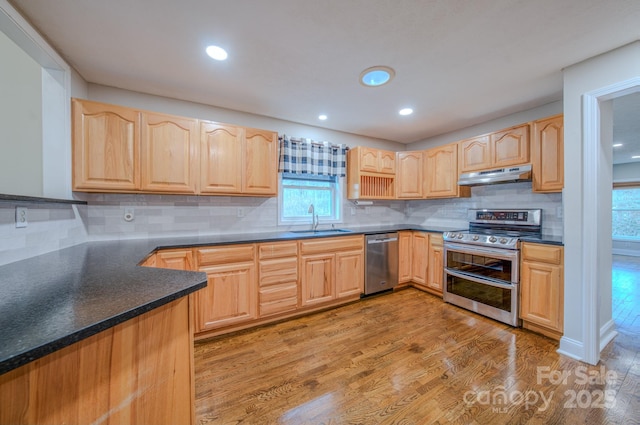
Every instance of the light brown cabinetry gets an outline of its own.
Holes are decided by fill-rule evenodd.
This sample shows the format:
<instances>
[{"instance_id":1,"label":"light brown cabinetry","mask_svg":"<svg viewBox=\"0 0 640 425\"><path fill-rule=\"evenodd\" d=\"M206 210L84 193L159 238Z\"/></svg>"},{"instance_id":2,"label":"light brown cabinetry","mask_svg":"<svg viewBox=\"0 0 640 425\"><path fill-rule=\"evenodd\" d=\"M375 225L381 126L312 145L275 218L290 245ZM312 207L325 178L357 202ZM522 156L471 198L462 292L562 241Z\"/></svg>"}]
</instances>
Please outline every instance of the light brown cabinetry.
<instances>
[{"instance_id":1,"label":"light brown cabinetry","mask_svg":"<svg viewBox=\"0 0 640 425\"><path fill-rule=\"evenodd\" d=\"M258 305L258 317L266 317L292 311L298 308L298 267L297 242L286 242L264 243L258 245L259 267L258 276L259 282Z\"/></svg>"},{"instance_id":2,"label":"light brown cabinetry","mask_svg":"<svg viewBox=\"0 0 640 425\"><path fill-rule=\"evenodd\" d=\"M199 120L147 112L142 112L141 117L141 169L142 179L141 190L147 192L180 193L197 193L197 178L199 174L198 153L198 121Z\"/></svg>"},{"instance_id":3,"label":"light brown cabinetry","mask_svg":"<svg viewBox=\"0 0 640 425\"><path fill-rule=\"evenodd\" d=\"M413 253L412 262L412 281L417 287L427 288L428 272L429 260L428 256L429 246L429 237L428 233L415 231L412 238L412 249Z\"/></svg>"},{"instance_id":4,"label":"light brown cabinetry","mask_svg":"<svg viewBox=\"0 0 640 425\"><path fill-rule=\"evenodd\" d=\"M200 176L201 194L226 194L237 195L242 194L264 196L273 196L277 194L277 133L269 131L247 128L213 122L201 121L200 126L201 171Z\"/></svg>"},{"instance_id":5,"label":"light brown cabinetry","mask_svg":"<svg viewBox=\"0 0 640 425\"><path fill-rule=\"evenodd\" d=\"M456 144L450 144L439 147L430 149L424 153L425 161L424 175L425 177L425 185L424 194L426 198L439 198L466 197L470 197L470 188L458 186L458 149Z\"/></svg>"},{"instance_id":6,"label":"light brown cabinetry","mask_svg":"<svg viewBox=\"0 0 640 425\"><path fill-rule=\"evenodd\" d=\"M303 240L299 242L301 284L301 306L309 306L325 303L337 298L356 297L363 291L364 283L364 240L362 236L312 240Z\"/></svg>"},{"instance_id":7,"label":"light brown cabinetry","mask_svg":"<svg viewBox=\"0 0 640 425\"><path fill-rule=\"evenodd\" d=\"M115 192L218 194L264 196L275 196L277 192L277 132L248 128L138 110L77 99L73 99L73 191Z\"/></svg>"},{"instance_id":8,"label":"light brown cabinetry","mask_svg":"<svg viewBox=\"0 0 640 425\"><path fill-rule=\"evenodd\" d=\"M412 280L412 231L398 231L399 266L398 279L400 284L406 284Z\"/></svg>"},{"instance_id":9,"label":"light brown cabinetry","mask_svg":"<svg viewBox=\"0 0 640 425\"><path fill-rule=\"evenodd\" d=\"M476 137L462 141L458 143L460 167L460 172L462 173L500 167L525 164L529 162L529 124L524 124L489 134Z\"/></svg>"},{"instance_id":10,"label":"light brown cabinetry","mask_svg":"<svg viewBox=\"0 0 640 425\"><path fill-rule=\"evenodd\" d=\"M72 99L73 135L73 190L88 191L135 191L140 189L140 112L119 106Z\"/></svg>"},{"instance_id":11,"label":"light brown cabinetry","mask_svg":"<svg viewBox=\"0 0 640 425\"><path fill-rule=\"evenodd\" d=\"M183 297L20 367L0 375L0 424L159 424L195 424L195 408L193 354L193 334L190 322L189 297Z\"/></svg>"},{"instance_id":12,"label":"light brown cabinetry","mask_svg":"<svg viewBox=\"0 0 640 425\"><path fill-rule=\"evenodd\" d=\"M443 239L441 234L429 234L429 242L428 255L429 259L428 272L428 278L426 284L426 289L437 295L442 296L443 292L444 265L443 248Z\"/></svg>"},{"instance_id":13,"label":"light brown cabinetry","mask_svg":"<svg viewBox=\"0 0 640 425\"><path fill-rule=\"evenodd\" d=\"M563 297L564 293L563 276L563 247L559 246L530 243L524 242L521 247L521 253L522 257L520 279L520 301L521 307L520 314L524 328L530 329L556 339L561 338L563 331Z\"/></svg>"},{"instance_id":14,"label":"light brown cabinetry","mask_svg":"<svg viewBox=\"0 0 640 425\"><path fill-rule=\"evenodd\" d=\"M255 245L220 246L196 249L198 270L207 273L207 287L197 292L195 309L196 325L196 331L200 332L238 324L257 319L257 289L256 284Z\"/></svg>"},{"instance_id":15,"label":"light brown cabinetry","mask_svg":"<svg viewBox=\"0 0 640 425\"><path fill-rule=\"evenodd\" d=\"M564 170L563 115L555 116L533 122L532 127L531 153L533 181L532 188L534 192L561 192L564 185Z\"/></svg>"},{"instance_id":16,"label":"light brown cabinetry","mask_svg":"<svg viewBox=\"0 0 640 425\"><path fill-rule=\"evenodd\" d=\"M348 199L395 199L395 179L396 169L395 158L396 154L390 151L386 151L360 146L350 149L347 153L347 173Z\"/></svg>"},{"instance_id":17,"label":"light brown cabinetry","mask_svg":"<svg viewBox=\"0 0 640 425\"><path fill-rule=\"evenodd\" d=\"M397 152L396 156L397 168L396 178L397 192L397 198L402 199L416 199L423 198L424 194L424 183L423 174L424 170L423 159L423 151L407 151L403 152Z\"/></svg>"},{"instance_id":18,"label":"light brown cabinetry","mask_svg":"<svg viewBox=\"0 0 640 425\"><path fill-rule=\"evenodd\" d=\"M145 263L144 265L153 267L180 270L184 270L186 271L195 269L195 265L193 261L193 253L191 249L178 249L174 250L160 250L153 255L154 261L149 264Z\"/></svg>"}]
</instances>

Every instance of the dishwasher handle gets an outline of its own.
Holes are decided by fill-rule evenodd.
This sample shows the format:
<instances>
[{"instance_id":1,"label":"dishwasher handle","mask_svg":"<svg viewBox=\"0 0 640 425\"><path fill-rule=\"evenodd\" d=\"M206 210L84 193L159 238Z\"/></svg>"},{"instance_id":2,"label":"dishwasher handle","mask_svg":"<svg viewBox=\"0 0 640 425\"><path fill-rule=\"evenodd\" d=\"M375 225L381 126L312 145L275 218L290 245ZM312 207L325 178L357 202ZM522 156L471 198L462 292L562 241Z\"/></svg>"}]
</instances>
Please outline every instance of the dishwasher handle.
<instances>
[{"instance_id":1,"label":"dishwasher handle","mask_svg":"<svg viewBox=\"0 0 640 425\"><path fill-rule=\"evenodd\" d=\"M373 244L384 243L393 242L398 240L398 236L387 237L389 236L383 236L375 238L369 237L367 239L367 244Z\"/></svg>"}]
</instances>

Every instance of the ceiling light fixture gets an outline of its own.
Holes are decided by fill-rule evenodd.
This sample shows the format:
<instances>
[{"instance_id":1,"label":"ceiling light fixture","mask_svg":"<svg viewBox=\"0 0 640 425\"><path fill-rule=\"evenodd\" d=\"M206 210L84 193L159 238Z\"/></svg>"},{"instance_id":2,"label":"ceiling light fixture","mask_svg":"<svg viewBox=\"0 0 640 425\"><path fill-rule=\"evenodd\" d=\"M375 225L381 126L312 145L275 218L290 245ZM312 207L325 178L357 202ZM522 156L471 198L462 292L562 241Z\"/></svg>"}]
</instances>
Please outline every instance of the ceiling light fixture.
<instances>
[{"instance_id":1,"label":"ceiling light fixture","mask_svg":"<svg viewBox=\"0 0 640 425\"><path fill-rule=\"evenodd\" d=\"M323 120L323 121L327 119L328 117L327 115L323 114L319 115L318 118L319 120Z\"/></svg>"},{"instance_id":2,"label":"ceiling light fixture","mask_svg":"<svg viewBox=\"0 0 640 425\"><path fill-rule=\"evenodd\" d=\"M640 155L635 155L630 158L634 159L640 159Z\"/></svg>"},{"instance_id":3,"label":"ceiling light fixture","mask_svg":"<svg viewBox=\"0 0 640 425\"><path fill-rule=\"evenodd\" d=\"M365 69L361 72L359 81L363 85L369 87L377 87L386 84L392 80L395 76L395 72L392 68L384 66L376 66Z\"/></svg>"},{"instance_id":4,"label":"ceiling light fixture","mask_svg":"<svg viewBox=\"0 0 640 425\"><path fill-rule=\"evenodd\" d=\"M617 143L612 145L614 147L620 147L624 145L621 143Z\"/></svg>"},{"instance_id":5,"label":"ceiling light fixture","mask_svg":"<svg viewBox=\"0 0 640 425\"><path fill-rule=\"evenodd\" d=\"M206 48L206 53L212 58L219 61L226 60L228 56L227 52L222 48L218 46L212 45L211 45Z\"/></svg>"},{"instance_id":6,"label":"ceiling light fixture","mask_svg":"<svg viewBox=\"0 0 640 425\"><path fill-rule=\"evenodd\" d=\"M413 113L413 109L411 108L404 108L399 111L399 114L404 116L409 115L411 115Z\"/></svg>"}]
</instances>

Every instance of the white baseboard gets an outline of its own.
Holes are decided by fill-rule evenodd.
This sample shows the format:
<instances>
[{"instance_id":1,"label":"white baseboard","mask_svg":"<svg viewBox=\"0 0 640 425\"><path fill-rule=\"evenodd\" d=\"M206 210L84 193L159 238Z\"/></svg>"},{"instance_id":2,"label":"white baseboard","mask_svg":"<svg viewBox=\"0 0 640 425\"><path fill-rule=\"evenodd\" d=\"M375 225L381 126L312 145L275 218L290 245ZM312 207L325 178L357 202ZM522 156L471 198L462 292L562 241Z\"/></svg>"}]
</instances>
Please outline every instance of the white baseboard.
<instances>
[{"instance_id":1,"label":"white baseboard","mask_svg":"<svg viewBox=\"0 0 640 425\"><path fill-rule=\"evenodd\" d=\"M618 333L615 329L615 324L613 320L609 320L606 324L601 327L600 332L600 345L599 350L601 351L605 348L607 344L613 340Z\"/></svg>"},{"instance_id":2,"label":"white baseboard","mask_svg":"<svg viewBox=\"0 0 640 425\"><path fill-rule=\"evenodd\" d=\"M563 336L560 340L560 345L557 351L558 353L574 359L576 360L583 361L584 357L584 346L582 342L574 340L570 338Z\"/></svg>"}]
</instances>

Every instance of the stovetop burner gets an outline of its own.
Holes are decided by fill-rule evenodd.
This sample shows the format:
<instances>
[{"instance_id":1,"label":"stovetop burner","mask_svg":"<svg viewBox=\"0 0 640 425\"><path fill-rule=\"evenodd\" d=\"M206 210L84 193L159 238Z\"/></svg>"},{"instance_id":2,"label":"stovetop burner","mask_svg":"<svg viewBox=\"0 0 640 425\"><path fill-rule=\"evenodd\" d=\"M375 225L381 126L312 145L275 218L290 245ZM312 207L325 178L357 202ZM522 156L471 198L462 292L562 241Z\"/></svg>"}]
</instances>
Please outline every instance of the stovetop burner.
<instances>
[{"instance_id":1,"label":"stovetop burner","mask_svg":"<svg viewBox=\"0 0 640 425\"><path fill-rule=\"evenodd\" d=\"M508 249L518 249L519 238L523 236L539 236L541 232L541 209L520 210L512 209L493 210L483 209L469 209L468 216L470 220L468 231L444 232L443 237L444 241L497 247Z\"/></svg>"}]
</instances>

